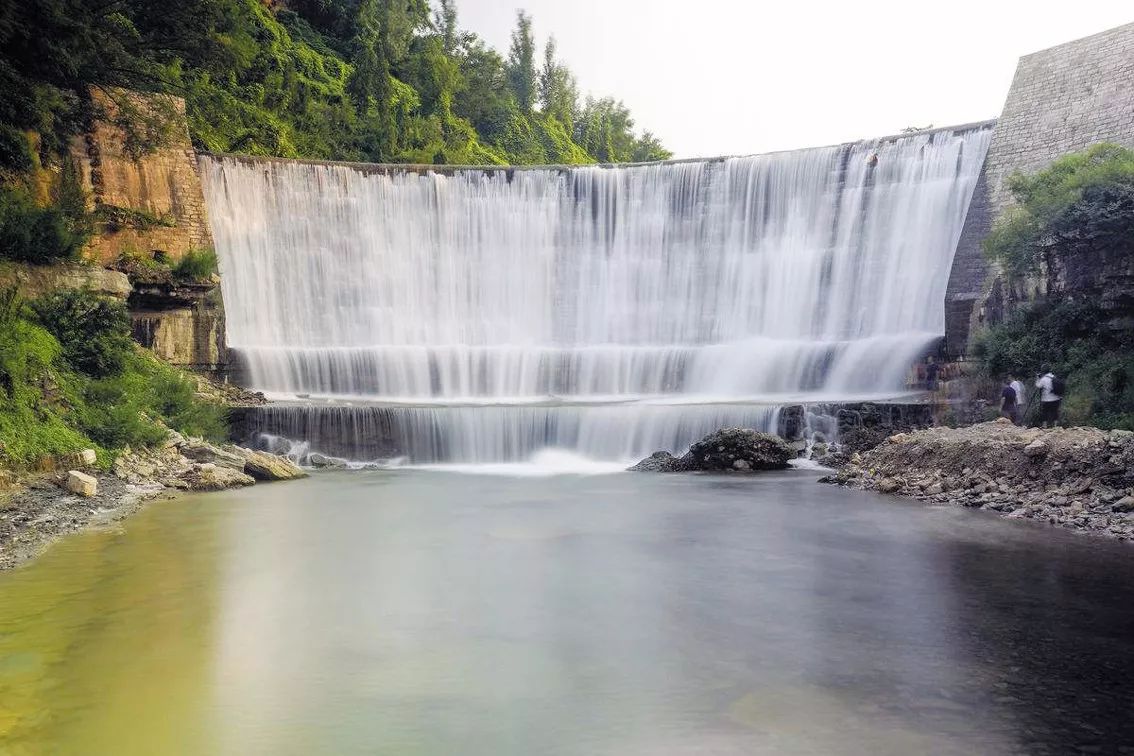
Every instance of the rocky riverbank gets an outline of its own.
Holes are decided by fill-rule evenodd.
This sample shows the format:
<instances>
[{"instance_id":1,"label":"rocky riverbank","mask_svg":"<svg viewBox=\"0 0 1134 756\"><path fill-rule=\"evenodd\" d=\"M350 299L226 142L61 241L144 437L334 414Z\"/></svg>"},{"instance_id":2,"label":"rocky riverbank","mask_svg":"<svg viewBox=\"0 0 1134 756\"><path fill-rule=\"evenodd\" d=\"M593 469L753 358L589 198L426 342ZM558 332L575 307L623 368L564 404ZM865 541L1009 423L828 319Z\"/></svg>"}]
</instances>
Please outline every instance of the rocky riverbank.
<instances>
[{"instance_id":1,"label":"rocky riverbank","mask_svg":"<svg viewBox=\"0 0 1134 756\"><path fill-rule=\"evenodd\" d=\"M853 454L835 474L822 479L829 483L896 494L934 503L946 503L995 511L1006 517L1036 519L1067 528L1134 540L1134 432L1088 428L1052 429L1020 428L1003 420L961 428L935 428L894 435L869 451Z\"/></svg>"},{"instance_id":2,"label":"rocky riverbank","mask_svg":"<svg viewBox=\"0 0 1134 756\"><path fill-rule=\"evenodd\" d=\"M120 520L135 512L147 501L181 491L214 491L266 482L306 477L306 473L286 458L229 444L217 446L199 439L189 439L173 432L160 448L142 451L126 451L116 459L110 471L84 469L76 476L75 462L83 460L80 454L54 472L30 474L22 477L6 474L7 490L0 484L0 570L13 567L38 555L60 536L86 527L106 524Z\"/></svg>"}]
</instances>

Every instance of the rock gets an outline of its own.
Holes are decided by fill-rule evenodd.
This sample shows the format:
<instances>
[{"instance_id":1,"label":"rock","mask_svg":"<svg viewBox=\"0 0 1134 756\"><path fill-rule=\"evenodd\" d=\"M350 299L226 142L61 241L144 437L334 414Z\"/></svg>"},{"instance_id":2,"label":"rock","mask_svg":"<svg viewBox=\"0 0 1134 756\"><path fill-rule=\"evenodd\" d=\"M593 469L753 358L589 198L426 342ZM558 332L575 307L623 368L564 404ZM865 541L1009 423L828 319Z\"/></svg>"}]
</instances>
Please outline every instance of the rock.
<instances>
[{"instance_id":1,"label":"rock","mask_svg":"<svg viewBox=\"0 0 1134 756\"><path fill-rule=\"evenodd\" d=\"M679 463L681 461L668 452L664 451L658 451L647 457L628 469L629 471L648 472L675 472L680 471Z\"/></svg>"},{"instance_id":2,"label":"rock","mask_svg":"<svg viewBox=\"0 0 1134 756\"><path fill-rule=\"evenodd\" d=\"M344 468L348 466L345 460L314 452L307 456L306 462L313 467L320 468Z\"/></svg>"},{"instance_id":3,"label":"rock","mask_svg":"<svg viewBox=\"0 0 1134 756\"><path fill-rule=\"evenodd\" d=\"M179 448L185 445L187 442L184 436L176 431L170 430L166 439L163 443L163 448Z\"/></svg>"},{"instance_id":4,"label":"rock","mask_svg":"<svg viewBox=\"0 0 1134 756\"><path fill-rule=\"evenodd\" d=\"M297 479L308 477L308 473L286 458L258 451L244 450L249 453L244 458L244 472L259 481L277 481Z\"/></svg>"},{"instance_id":5,"label":"rock","mask_svg":"<svg viewBox=\"0 0 1134 756\"><path fill-rule=\"evenodd\" d=\"M86 468L94 465L97 460L97 455L95 449L85 449L81 451L66 455L61 460L61 466L67 468Z\"/></svg>"},{"instance_id":6,"label":"rock","mask_svg":"<svg viewBox=\"0 0 1134 756\"><path fill-rule=\"evenodd\" d=\"M655 472L703 471L712 472L749 472L763 470L786 469L796 453L790 444L776 436L749 429L726 428L709 435L692 445L688 453L678 458L665 451L656 452L630 468L631 471ZM308 457L312 465L316 463Z\"/></svg>"},{"instance_id":7,"label":"rock","mask_svg":"<svg viewBox=\"0 0 1134 756\"><path fill-rule=\"evenodd\" d=\"M790 460L796 456L791 446L777 436L741 428L726 428L712 434L693 444L685 457L688 470L718 471L742 469L734 466L735 461L746 461L749 470L771 470L786 469Z\"/></svg>"},{"instance_id":8,"label":"rock","mask_svg":"<svg viewBox=\"0 0 1134 756\"><path fill-rule=\"evenodd\" d=\"M1119 512L1123 513L1130 512L1134 512L1134 496L1125 496L1112 504L1110 509L1114 512Z\"/></svg>"},{"instance_id":9,"label":"rock","mask_svg":"<svg viewBox=\"0 0 1134 756\"><path fill-rule=\"evenodd\" d=\"M245 459L239 455L200 440L191 440L178 447L181 455L191 460L202 463L209 463L243 472L245 465Z\"/></svg>"},{"instance_id":10,"label":"rock","mask_svg":"<svg viewBox=\"0 0 1134 756\"><path fill-rule=\"evenodd\" d=\"M1041 439L1036 439L1025 446L1023 450L1025 455L1033 458L1042 456L1047 453L1047 444Z\"/></svg>"},{"instance_id":11,"label":"rock","mask_svg":"<svg viewBox=\"0 0 1134 756\"><path fill-rule=\"evenodd\" d=\"M67 473L65 484L66 489L83 497L91 497L96 495L98 490L98 483L97 479L90 475L76 470L72 470Z\"/></svg>"},{"instance_id":12,"label":"rock","mask_svg":"<svg viewBox=\"0 0 1134 756\"><path fill-rule=\"evenodd\" d=\"M896 491L900 488L900 484L892 478L883 478L878 484L878 490L879 490L885 493L892 493Z\"/></svg>"},{"instance_id":13,"label":"rock","mask_svg":"<svg viewBox=\"0 0 1134 756\"><path fill-rule=\"evenodd\" d=\"M944 488L942 484L938 482L933 484L929 486L925 489L926 494L931 495L939 495L944 492Z\"/></svg>"},{"instance_id":14,"label":"rock","mask_svg":"<svg viewBox=\"0 0 1134 756\"><path fill-rule=\"evenodd\" d=\"M226 466L219 466L214 463L200 463L192 466L183 479L191 490L198 491L215 491L229 488L252 485L255 483L255 479L250 476Z\"/></svg>"}]
</instances>

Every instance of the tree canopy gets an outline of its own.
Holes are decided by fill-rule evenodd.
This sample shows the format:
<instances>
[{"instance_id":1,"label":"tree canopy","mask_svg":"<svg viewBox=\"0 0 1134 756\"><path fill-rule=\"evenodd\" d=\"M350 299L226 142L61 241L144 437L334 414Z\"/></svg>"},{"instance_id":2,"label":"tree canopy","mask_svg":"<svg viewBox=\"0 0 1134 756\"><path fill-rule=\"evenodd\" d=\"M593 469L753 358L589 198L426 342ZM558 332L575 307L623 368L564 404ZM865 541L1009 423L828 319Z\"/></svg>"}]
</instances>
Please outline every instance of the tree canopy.
<instances>
[{"instance_id":1,"label":"tree canopy","mask_svg":"<svg viewBox=\"0 0 1134 756\"><path fill-rule=\"evenodd\" d=\"M100 117L88 92L94 89L109 93L118 88L177 94L185 98L191 137L198 148L211 151L312 158L400 162L494 164L615 162L664 159L671 155L651 133L636 134L628 109L610 97L580 102L576 81L549 38L540 57L531 16L519 11L507 59L470 31L461 30L455 0L351 0L185 0L169 4L142 0L29 0L0 4L0 168L25 169L35 157L25 133L38 132L40 153L60 152L68 137Z\"/></svg>"}]
</instances>

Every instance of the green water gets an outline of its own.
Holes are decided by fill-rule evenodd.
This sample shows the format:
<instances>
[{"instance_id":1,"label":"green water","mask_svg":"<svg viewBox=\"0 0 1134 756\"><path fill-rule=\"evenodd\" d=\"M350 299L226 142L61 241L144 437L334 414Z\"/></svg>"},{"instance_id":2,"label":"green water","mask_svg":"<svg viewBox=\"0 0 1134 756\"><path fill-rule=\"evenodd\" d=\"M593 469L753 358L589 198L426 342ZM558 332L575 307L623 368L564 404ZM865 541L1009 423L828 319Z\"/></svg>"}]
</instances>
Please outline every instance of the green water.
<instances>
[{"instance_id":1,"label":"green water","mask_svg":"<svg viewBox=\"0 0 1134 756\"><path fill-rule=\"evenodd\" d=\"M116 530L83 533L66 540L29 566L0 576L0 754L868 754L1062 753L1134 743L1134 563L1129 546L953 509L932 509L891 498L815 485L813 473L784 473L754 479L621 475L516 478L406 471L342 473L154 504Z\"/></svg>"}]
</instances>

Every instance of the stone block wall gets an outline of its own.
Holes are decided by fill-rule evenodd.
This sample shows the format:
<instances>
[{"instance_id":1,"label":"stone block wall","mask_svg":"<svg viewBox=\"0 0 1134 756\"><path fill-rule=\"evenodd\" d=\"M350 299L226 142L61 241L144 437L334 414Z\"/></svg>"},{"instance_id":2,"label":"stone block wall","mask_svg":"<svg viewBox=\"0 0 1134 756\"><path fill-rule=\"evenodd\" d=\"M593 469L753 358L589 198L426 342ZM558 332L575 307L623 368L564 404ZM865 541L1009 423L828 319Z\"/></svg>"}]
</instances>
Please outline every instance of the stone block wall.
<instances>
[{"instance_id":1,"label":"stone block wall","mask_svg":"<svg viewBox=\"0 0 1134 756\"><path fill-rule=\"evenodd\" d=\"M998 214L1012 203L1005 183L1013 172L1031 173L1042 169L1061 156L1106 141L1134 147L1134 22L1117 28L1021 57L1002 113L997 123L983 171L977 185L957 249L946 296L946 348L954 357L965 354L971 333L997 317L1006 285L984 257L982 244ZM998 295L991 304L988 300L995 288Z\"/></svg>"},{"instance_id":2,"label":"stone block wall","mask_svg":"<svg viewBox=\"0 0 1134 756\"><path fill-rule=\"evenodd\" d=\"M85 253L89 258L102 264L112 264L124 252L149 256L161 251L169 260L175 260L191 249L212 247L204 199L197 170L197 157L189 137L183 100L175 97L117 90L106 93L96 89L91 96L106 115L88 133L76 139L71 151L93 205L141 212L164 221L161 225L123 223L96 236ZM162 134L162 146L153 151L140 154L131 149L126 133L114 123L124 108L144 116L155 116L167 122Z\"/></svg>"}]
</instances>

